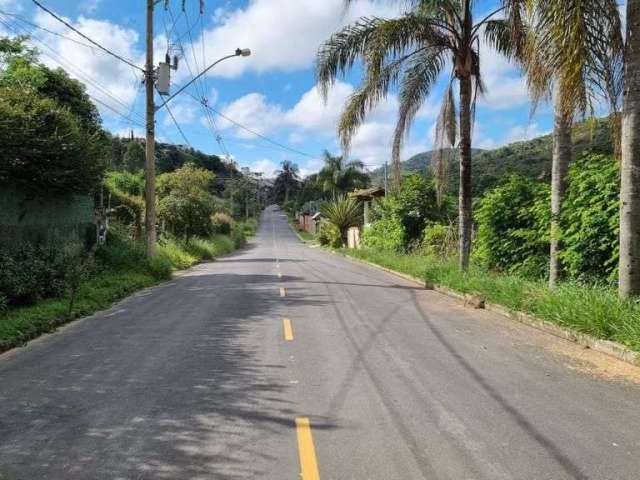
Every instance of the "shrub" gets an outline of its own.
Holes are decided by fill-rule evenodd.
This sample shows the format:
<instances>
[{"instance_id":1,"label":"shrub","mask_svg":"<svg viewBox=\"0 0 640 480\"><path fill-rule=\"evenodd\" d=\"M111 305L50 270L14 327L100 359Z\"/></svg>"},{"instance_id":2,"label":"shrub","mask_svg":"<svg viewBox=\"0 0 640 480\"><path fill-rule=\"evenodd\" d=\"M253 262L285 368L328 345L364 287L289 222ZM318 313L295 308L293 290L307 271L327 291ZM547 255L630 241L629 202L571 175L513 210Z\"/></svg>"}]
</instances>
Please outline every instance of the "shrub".
<instances>
[{"instance_id":1,"label":"shrub","mask_svg":"<svg viewBox=\"0 0 640 480\"><path fill-rule=\"evenodd\" d=\"M339 248L343 246L341 234L337 227L331 223L324 219L320 223L319 228L317 234L317 239L321 246L327 246L331 248Z\"/></svg>"},{"instance_id":2,"label":"shrub","mask_svg":"<svg viewBox=\"0 0 640 480\"><path fill-rule=\"evenodd\" d=\"M399 202L395 197L386 197L380 199L374 203L371 211L372 223L365 228L363 234L363 245L374 249L400 251L404 249L406 242L405 229L401 217Z\"/></svg>"},{"instance_id":3,"label":"shrub","mask_svg":"<svg viewBox=\"0 0 640 480\"><path fill-rule=\"evenodd\" d=\"M582 157L572 164L569 172L567 193L563 207L561 222L563 226L561 259L569 277L582 280L607 279L615 282L617 278L619 217L619 172L618 165L614 158L609 156L592 154Z\"/></svg>"},{"instance_id":4,"label":"shrub","mask_svg":"<svg viewBox=\"0 0 640 480\"><path fill-rule=\"evenodd\" d=\"M6 298L7 305L15 305L32 304L41 299L58 296L64 293L66 288L66 263L69 259L62 253L62 249L53 244L46 246L35 246L29 243L25 243L12 250L7 250L0 253L0 294Z\"/></svg>"},{"instance_id":5,"label":"shrub","mask_svg":"<svg viewBox=\"0 0 640 480\"><path fill-rule=\"evenodd\" d=\"M231 232L231 238L236 248L240 248L246 244L247 236L245 230L245 225L241 222L237 222Z\"/></svg>"},{"instance_id":6,"label":"shrub","mask_svg":"<svg viewBox=\"0 0 640 480\"><path fill-rule=\"evenodd\" d=\"M549 190L548 186L524 177L514 175L506 179L502 184L486 193L480 201L475 213L478 229L474 256L486 267L528 275L539 276L544 275L548 261L550 215L549 210Z\"/></svg>"},{"instance_id":7,"label":"shrub","mask_svg":"<svg viewBox=\"0 0 640 480\"><path fill-rule=\"evenodd\" d=\"M211 234L211 217L215 203L215 199L209 191L215 175L206 169L198 168L193 163L186 163L183 167L170 173L161 174L158 178L157 190L159 195L158 212L159 218L165 222L168 231L175 235L182 235L187 239L193 236L200 236L205 237Z\"/></svg>"},{"instance_id":8,"label":"shrub","mask_svg":"<svg viewBox=\"0 0 640 480\"><path fill-rule=\"evenodd\" d=\"M346 197L342 197L322 204L321 212L327 222L333 225L340 233L342 245L346 245L347 241L347 236L348 228L361 224L361 206L353 199Z\"/></svg>"},{"instance_id":9,"label":"shrub","mask_svg":"<svg viewBox=\"0 0 640 480\"><path fill-rule=\"evenodd\" d=\"M458 246L458 233L455 225L430 224L424 229L421 246L421 249L424 254L445 257L452 256L456 254Z\"/></svg>"},{"instance_id":10,"label":"shrub","mask_svg":"<svg viewBox=\"0 0 640 480\"><path fill-rule=\"evenodd\" d=\"M170 237L164 237L159 242L157 255L169 262L174 267L178 269L186 269L194 264L199 260L196 256L189 253L182 247L181 242L174 238Z\"/></svg>"},{"instance_id":11,"label":"shrub","mask_svg":"<svg viewBox=\"0 0 640 480\"><path fill-rule=\"evenodd\" d=\"M211 218L213 230L215 233L229 235L235 222L230 216L224 213L216 212Z\"/></svg>"},{"instance_id":12,"label":"shrub","mask_svg":"<svg viewBox=\"0 0 640 480\"><path fill-rule=\"evenodd\" d=\"M412 243L420 242L424 229L429 222L440 222L446 220L448 211L450 208L450 201L446 199L443 206L438 206L436 192L432 182L419 175L414 174L406 177L399 192L394 196L397 202L396 211L404 229L404 236L405 248Z\"/></svg>"}]
</instances>

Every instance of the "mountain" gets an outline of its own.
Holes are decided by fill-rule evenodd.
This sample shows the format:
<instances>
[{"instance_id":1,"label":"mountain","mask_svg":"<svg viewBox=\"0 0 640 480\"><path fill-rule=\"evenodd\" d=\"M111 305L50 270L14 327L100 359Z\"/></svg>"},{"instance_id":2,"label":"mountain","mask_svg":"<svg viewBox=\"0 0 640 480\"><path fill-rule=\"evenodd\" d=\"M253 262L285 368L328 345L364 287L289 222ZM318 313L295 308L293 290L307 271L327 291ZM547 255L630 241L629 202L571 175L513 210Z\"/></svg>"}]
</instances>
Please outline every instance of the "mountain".
<instances>
[{"instance_id":1,"label":"mountain","mask_svg":"<svg viewBox=\"0 0 640 480\"><path fill-rule=\"evenodd\" d=\"M518 174L546 181L550 181L552 150L552 136L549 134L529 140L517 142L491 150L474 149L472 160L472 180L474 195L479 195L486 190L496 185L505 175ZM573 131L574 155L578 156L582 153L588 151L607 154L611 154L613 150L610 135L610 126L607 118L601 118L582 122L575 125ZM418 173L426 175L431 175L427 168L430 163L433 152L427 151L414 156L401 163L403 174ZM453 193L457 192L458 165L454 158L450 165L449 174L449 190ZM383 169L380 168L371 173L372 183L376 185L383 185Z\"/></svg>"}]
</instances>

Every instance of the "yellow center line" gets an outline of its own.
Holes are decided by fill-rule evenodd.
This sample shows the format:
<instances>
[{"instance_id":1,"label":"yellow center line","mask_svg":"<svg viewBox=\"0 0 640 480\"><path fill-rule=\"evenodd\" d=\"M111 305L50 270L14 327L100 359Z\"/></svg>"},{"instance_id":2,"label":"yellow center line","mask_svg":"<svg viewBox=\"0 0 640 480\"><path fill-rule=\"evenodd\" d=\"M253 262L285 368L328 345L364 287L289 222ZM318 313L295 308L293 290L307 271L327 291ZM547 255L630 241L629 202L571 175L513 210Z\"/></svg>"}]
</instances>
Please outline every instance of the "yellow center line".
<instances>
[{"instance_id":1,"label":"yellow center line","mask_svg":"<svg viewBox=\"0 0 640 480\"><path fill-rule=\"evenodd\" d=\"M297 436L302 480L318 480L320 479L313 440L310 425L309 419L305 417L297 417L295 420L296 424Z\"/></svg>"},{"instance_id":2,"label":"yellow center line","mask_svg":"<svg viewBox=\"0 0 640 480\"><path fill-rule=\"evenodd\" d=\"M292 325L290 319L284 317L283 321L283 325L284 339L288 341L292 341L293 339L293 332Z\"/></svg>"},{"instance_id":3,"label":"yellow center line","mask_svg":"<svg viewBox=\"0 0 640 480\"><path fill-rule=\"evenodd\" d=\"M280 297L285 297L286 295L286 291L284 287L280 287L279 292L280 290Z\"/></svg>"}]
</instances>

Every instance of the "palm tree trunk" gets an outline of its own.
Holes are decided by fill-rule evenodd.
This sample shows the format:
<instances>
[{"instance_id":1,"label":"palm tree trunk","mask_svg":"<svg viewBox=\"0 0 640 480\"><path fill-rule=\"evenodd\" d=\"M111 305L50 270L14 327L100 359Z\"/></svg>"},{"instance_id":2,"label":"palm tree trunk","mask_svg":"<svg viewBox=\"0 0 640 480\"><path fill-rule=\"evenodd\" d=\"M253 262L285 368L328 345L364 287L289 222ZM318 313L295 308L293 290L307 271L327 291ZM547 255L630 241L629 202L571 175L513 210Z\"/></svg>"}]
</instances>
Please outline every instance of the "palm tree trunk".
<instances>
[{"instance_id":1,"label":"palm tree trunk","mask_svg":"<svg viewBox=\"0 0 640 480\"><path fill-rule=\"evenodd\" d=\"M459 263L461 271L468 271L471 248L472 222L472 203L471 180L471 115L472 87L470 77L464 77L459 79L460 87L460 157L459 188Z\"/></svg>"},{"instance_id":2,"label":"palm tree trunk","mask_svg":"<svg viewBox=\"0 0 640 480\"><path fill-rule=\"evenodd\" d=\"M555 287L561 274L561 267L559 255L561 249L560 232L561 234L560 218L566 187L566 177L572 157L571 120L563 111L561 104L562 100L558 85L556 86L555 97L555 106L553 140L552 173L551 184L551 227L549 284L551 288Z\"/></svg>"},{"instance_id":3,"label":"palm tree trunk","mask_svg":"<svg viewBox=\"0 0 640 480\"><path fill-rule=\"evenodd\" d=\"M288 184L285 184L285 202L286 204L289 200L289 188Z\"/></svg>"},{"instance_id":4,"label":"palm tree trunk","mask_svg":"<svg viewBox=\"0 0 640 480\"><path fill-rule=\"evenodd\" d=\"M619 292L620 296L625 299L640 294L640 0L627 0L627 21L625 63L625 79L622 116L621 186L620 229Z\"/></svg>"}]
</instances>

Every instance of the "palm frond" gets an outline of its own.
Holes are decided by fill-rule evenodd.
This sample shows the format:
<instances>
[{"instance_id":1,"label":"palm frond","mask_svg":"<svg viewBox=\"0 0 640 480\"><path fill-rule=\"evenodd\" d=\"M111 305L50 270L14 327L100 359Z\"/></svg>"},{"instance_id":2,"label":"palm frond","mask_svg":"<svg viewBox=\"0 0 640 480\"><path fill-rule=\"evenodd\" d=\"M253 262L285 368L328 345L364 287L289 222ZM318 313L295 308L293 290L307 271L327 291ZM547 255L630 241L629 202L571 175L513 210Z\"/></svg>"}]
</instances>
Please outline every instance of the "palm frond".
<instances>
[{"instance_id":1,"label":"palm frond","mask_svg":"<svg viewBox=\"0 0 640 480\"><path fill-rule=\"evenodd\" d=\"M445 91L441 109L436 124L434 144L434 151L432 155L431 168L433 172L435 180L437 201L438 205L442 205L447 185L449 164L457 138L457 119L455 102L452 89L451 81Z\"/></svg>"},{"instance_id":2,"label":"palm frond","mask_svg":"<svg viewBox=\"0 0 640 480\"><path fill-rule=\"evenodd\" d=\"M392 152L393 176L394 189L399 187L401 181L400 162L400 153L404 137L408 134L413 119L428 96L445 64L445 49L439 48L432 48L423 51L411 60L410 64L404 72L400 87L399 98L399 107L398 118L395 129Z\"/></svg>"}]
</instances>

